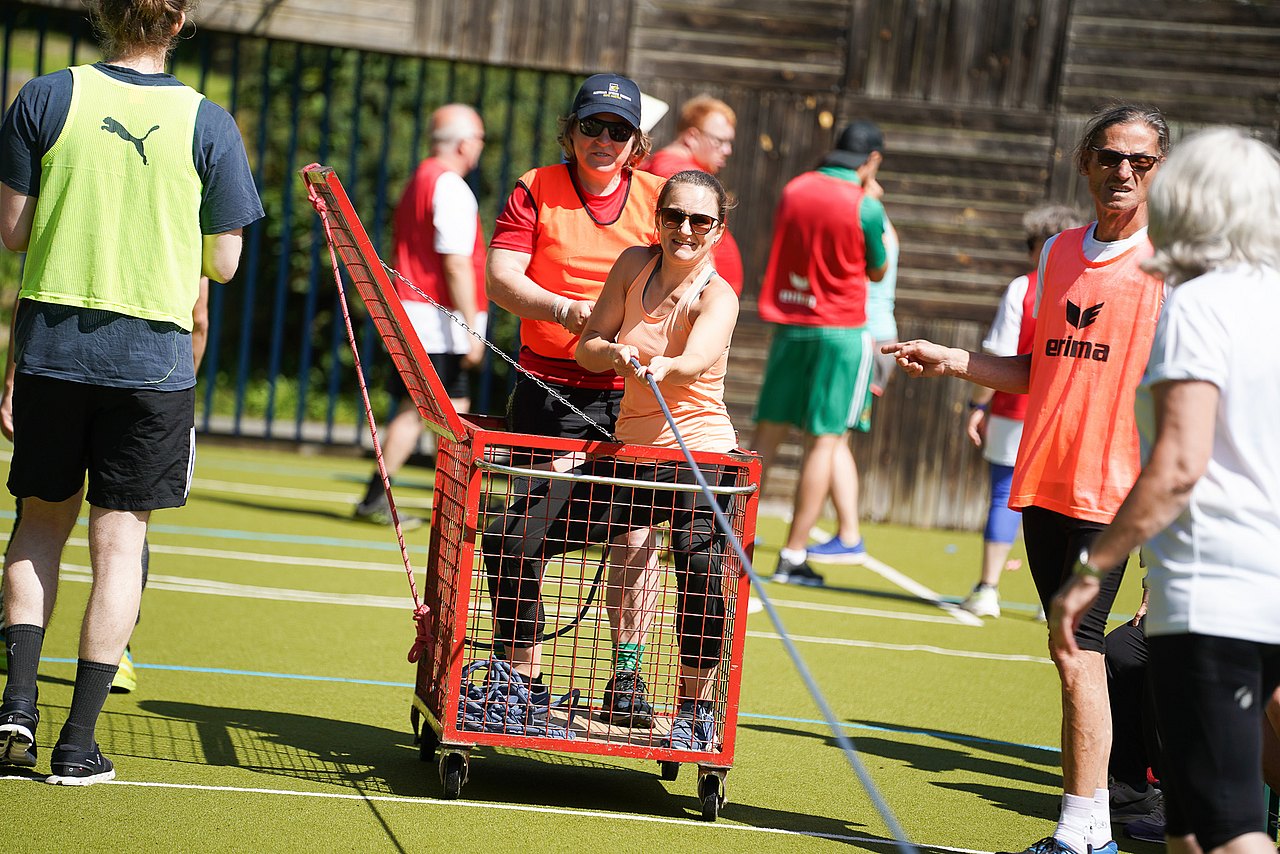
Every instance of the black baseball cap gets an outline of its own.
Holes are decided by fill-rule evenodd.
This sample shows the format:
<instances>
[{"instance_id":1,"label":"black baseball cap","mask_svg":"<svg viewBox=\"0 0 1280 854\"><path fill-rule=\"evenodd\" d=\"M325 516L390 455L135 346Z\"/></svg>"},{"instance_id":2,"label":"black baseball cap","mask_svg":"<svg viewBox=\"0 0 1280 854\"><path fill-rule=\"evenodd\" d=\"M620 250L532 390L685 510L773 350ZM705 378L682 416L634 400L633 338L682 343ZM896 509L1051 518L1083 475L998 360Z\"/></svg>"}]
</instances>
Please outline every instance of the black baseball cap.
<instances>
[{"instance_id":1,"label":"black baseball cap","mask_svg":"<svg viewBox=\"0 0 1280 854\"><path fill-rule=\"evenodd\" d=\"M884 135L875 123L864 120L857 120L846 126L838 136L835 148L825 156L824 164L840 166L855 169L864 164L872 151L884 152Z\"/></svg>"},{"instance_id":2,"label":"black baseball cap","mask_svg":"<svg viewBox=\"0 0 1280 854\"><path fill-rule=\"evenodd\" d=\"M641 94L638 86L633 80L617 74L605 73L591 76L581 86L573 102L572 111L579 119L586 118L602 113L612 113L618 115L634 128L639 128L641 120Z\"/></svg>"}]
</instances>

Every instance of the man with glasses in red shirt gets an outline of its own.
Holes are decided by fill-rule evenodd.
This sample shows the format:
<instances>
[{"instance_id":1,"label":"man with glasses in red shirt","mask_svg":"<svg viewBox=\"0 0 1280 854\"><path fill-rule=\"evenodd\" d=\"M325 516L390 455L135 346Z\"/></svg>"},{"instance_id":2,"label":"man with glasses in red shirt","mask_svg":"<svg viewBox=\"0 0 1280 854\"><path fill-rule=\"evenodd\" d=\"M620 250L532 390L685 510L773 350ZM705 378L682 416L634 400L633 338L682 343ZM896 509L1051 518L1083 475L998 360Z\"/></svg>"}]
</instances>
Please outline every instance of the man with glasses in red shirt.
<instances>
[{"instance_id":1,"label":"man with glasses in red shirt","mask_svg":"<svg viewBox=\"0 0 1280 854\"><path fill-rule=\"evenodd\" d=\"M657 151L640 165L641 170L667 178L686 170L699 170L716 176L724 166L732 153L736 135L736 114L728 104L707 94L702 94L690 99L682 105L677 125L677 136L670 144ZM731 233L726 229L713 251L713 263L718 274L726 280L737 294L741 294L744 276L740 250Z\"/></svg>"}]
</instances>

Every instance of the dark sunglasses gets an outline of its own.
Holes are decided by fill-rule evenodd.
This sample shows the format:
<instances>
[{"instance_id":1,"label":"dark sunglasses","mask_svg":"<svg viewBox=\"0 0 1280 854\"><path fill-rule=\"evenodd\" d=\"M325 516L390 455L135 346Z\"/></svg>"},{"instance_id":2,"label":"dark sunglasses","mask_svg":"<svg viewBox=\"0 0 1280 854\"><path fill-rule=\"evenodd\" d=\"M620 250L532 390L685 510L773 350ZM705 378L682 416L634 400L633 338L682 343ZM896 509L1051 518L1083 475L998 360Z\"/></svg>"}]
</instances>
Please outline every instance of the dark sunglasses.
<instances>
[{"instance_id":1,"label":"dark sunglasses","mask_svg":"<svg viewBox=\"0 0 1280 854\"><path fill-rule=\"evenodd\" d=\"M602 132L607 130L611 140L618 143L624 143L630 140L635 134L635 129L623 122L609 122L594 118L579 119L578 126L579 130L586 138L596 139Z\"/></svg>"},{"instance_id":2,"label":"dark sunglasses","mask_svg":"<svg viewBox=\"0 0 1280 854\"><path fill-rule=\"evenodd\" d=\"M1119 166L1122 161L1127 160L1135 171L1144 172L1148 171L1163 159L1160 155L1141 153L1127 154L1109 149L1090 146L1091 151L1095 152L1099 165L1105 168L1114 168Z\"/></svg>"},{"instance_id":3,"label":"dark sunglasses","mask_svg":"<svg viewBox=\"0 0 1280 854\"><path fill-rule=\"evenodd\" d=\"M659 209L658 213L661 225L669 229L679 229L687 219L692 233L700 235L705 235L716 226L719 220L709 215L697 213L688 213L675 207L664 207Z\"/></svg>"}]
</instances>

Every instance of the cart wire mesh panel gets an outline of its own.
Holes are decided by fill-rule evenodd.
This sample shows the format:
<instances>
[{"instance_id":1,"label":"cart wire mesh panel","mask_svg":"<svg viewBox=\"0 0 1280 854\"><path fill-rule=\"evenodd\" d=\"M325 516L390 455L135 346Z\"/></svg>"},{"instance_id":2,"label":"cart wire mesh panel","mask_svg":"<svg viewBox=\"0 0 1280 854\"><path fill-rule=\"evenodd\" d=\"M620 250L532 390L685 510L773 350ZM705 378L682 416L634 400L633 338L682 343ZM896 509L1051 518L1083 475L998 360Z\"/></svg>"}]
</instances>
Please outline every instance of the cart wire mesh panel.
<instances>
[{"instance_id":1,"label":"cart wire mesh panel","mask_svg":"<svg viewBox=\"0 0 1280 854\"><path fill-rule=\"evenodd\" d=\"M733 760L750 580L736 551L727 545L680 450L507 433L496 419L460 415L454 410L333 170L312 165L301 173L328 220L333 243L423 417L439 436L423 602L431 612L431 638L418 663L413 717L422 716L421 757L438 760L446 796L456 797L467 776L467 754L477 745L628 757L660 761L664 777L673 778L681 763L699 763L699 794L723 804L723 777ZM754 454L693 454L739 541L754 541L760 465Z\"/></svg>"}]
</instances>

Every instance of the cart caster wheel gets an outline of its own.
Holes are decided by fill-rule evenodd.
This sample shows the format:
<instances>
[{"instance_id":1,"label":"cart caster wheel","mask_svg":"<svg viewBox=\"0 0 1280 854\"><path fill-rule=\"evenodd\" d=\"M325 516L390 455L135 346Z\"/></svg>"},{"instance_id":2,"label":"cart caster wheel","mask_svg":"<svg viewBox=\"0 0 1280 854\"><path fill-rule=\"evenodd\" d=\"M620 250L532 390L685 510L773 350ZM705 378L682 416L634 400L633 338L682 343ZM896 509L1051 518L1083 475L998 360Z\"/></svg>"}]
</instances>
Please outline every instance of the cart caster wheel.
<instances>
[{"instance_id":1,"label":"cart caster wheel","mask_svg":"<svg viewBox=\"0 0 1280 854\"><path fill-rule=\"evenodd\" d=\"M705 774L698 779L698 792L702 810L702 817L704 821L714 822L718 817L720 809L726 801L723 792L723 782L716 774Z\"/></svg>"},{"instance_id":2,"label":"cart caster wheel","mask_svg":"<svg viewBox=\"0 0 1280 854\"><path fill-rule=\"evenodd\" d=\"M439 766L440 776L443 788L443 798L448 799L456 799L460 797L461 790L466 777L466 757L460 753L446 753L441 756Z\"/></svg>"},{"instance_id":3,"label":"cart caster wheel","mask_svg":"<svg viewBox=\"0 0 1280 854\"><path fill-rule=\"evenodd\" d=\"M660 776L663 781L675 781L678 777L680 767L680 763L672 761L663 761L659 760L660 770Z\"/></svg>"},{"instance_id":4,"label":"cart caster wheel","mask_svg":"<svg viewBox=\"0 0 1280 854\"><path fill-rule=\"evenodd\" d=\"M429 725L424 725L418 740L419 754L420 761L427 762L431 762L435 760L436 756L436 752L439 746L439 737Z\"/></svg>"}]
</instances>

